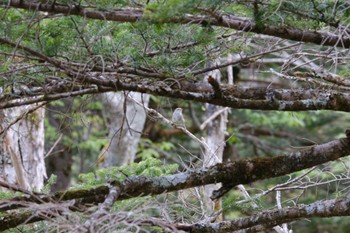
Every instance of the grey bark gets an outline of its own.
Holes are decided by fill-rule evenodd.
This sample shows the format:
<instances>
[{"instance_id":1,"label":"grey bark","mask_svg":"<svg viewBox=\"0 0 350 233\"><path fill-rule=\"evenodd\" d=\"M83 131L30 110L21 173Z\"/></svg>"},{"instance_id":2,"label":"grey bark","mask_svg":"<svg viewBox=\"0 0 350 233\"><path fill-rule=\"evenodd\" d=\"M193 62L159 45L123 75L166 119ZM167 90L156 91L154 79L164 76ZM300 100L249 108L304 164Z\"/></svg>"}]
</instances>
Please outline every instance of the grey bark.
<instances>
[{"instance_id":1,"label":"grey bark","mask_svg":"<svg viewBox=\"0 0 350 233\"><path fill-rule=\"evenodd\" d=\"M214 119L208 123L207 128L208 137L205 139L209 149L204 152L203 165L205 167L209 167L214 165L223 161L223 154L225 143L225 139L227 124L227 111L224 111ZM221 187L218 183L204 186L204 201L206 205L207 210L210 214L219 211L221 208L221 200L219 199L212 202L211 198L213 191ZM206 113L208 119L214 114L219 111L223 109L223 107L218 106L210 104L206 105L207 112ZM210 73L211 76L216 79L218 83L220 83L221 77L220 71L217 70Z\"/></svg>"},{"instance_id":2,"label":"grey bark","mask_svg":"<svg viewBox=\"0 0 350 233\"><path fill-rule=\"evenodd\" d=\"M199 24L205 22L210 25L218 26L248 32L252 32L296 41L307 42L328 46L335 46L349 48L350 46L350 39L344 35L335 35L328 32L323 32L303 30L291 27L287 27L264 25L263 29L254 22L248 19L238 17L231 14L226 14L220 15L220 12L216 16L194 15L187 14L180 17L169 18L161 21L164 23ZM51 3L46 3L16 0L13 0L8 3L5 1L0 1L5 5L16 8L27 9L64 14L77 15L87 18L102 20L125 22L134 22L142 20L144 16L144 8L120 8L113 11L95 11L85 8L82 6L77 7L74 5L56 5L53 8Z\"/></svg>"},{"instance_id":3,"label":"grey bark","mask_svg":"<svg viewBox=\"0 0 350 233\"><path fill-rule=\"evenodd\" d=\"M44 108L40 108L30 114L26 114L31 108L36 107L32 105L30 106L26 106L13 108L10 110L2 110L0 113L1 122L0 127L5 132L0 136L1 141L0 150L1 161L0 172L0 179L11 184L15 184L24 189L29 190L40 190L43 188L44 180L46 177L46 171L44 161L44 118L45 112ZM17 123L13 124L19 116L24 116Z\"/></svg>"},{"instance_id":4,"label":"grey bark","mask_svg":"<svg viewBox=\"0 0 350 233\"><path fill-rule=\"evenodd\" d=\"M225 221L217 223L213 223L195 224L190 227L190 232L195 233L207 233L211 232L222 233L226 233L244 229L248 229L253 227L260 226L266 224L272 227L286 222L290 222L298 219L312 217L323 217L344 216L348 216L350 212L350 197L335 199L323 200L312 203L308 205L298 205L294 207L279 209L270 210L255 214L249 217L239 219L230 221Z\"/></svg>"},{"instance_id":5,"label":"grey bark","mask_svg":"<svg viewBox=\"0 0 350 233\"><path fill-rule=\"evenodd\" d=\"M138 145L143 129L146 118L146 113L144 109L133 101L132 98L148 107L149 95L133 92L126 93L120 92L116 93L110 92L108 93L104 93L102 97L102 102L104 103L105 109L109 114L110 120L110 126L108 138L109 138L109 144L102 150L100 155L105 157L102 166L105 167L126 165L134 161Z\"/></svg>"}]
</instances>

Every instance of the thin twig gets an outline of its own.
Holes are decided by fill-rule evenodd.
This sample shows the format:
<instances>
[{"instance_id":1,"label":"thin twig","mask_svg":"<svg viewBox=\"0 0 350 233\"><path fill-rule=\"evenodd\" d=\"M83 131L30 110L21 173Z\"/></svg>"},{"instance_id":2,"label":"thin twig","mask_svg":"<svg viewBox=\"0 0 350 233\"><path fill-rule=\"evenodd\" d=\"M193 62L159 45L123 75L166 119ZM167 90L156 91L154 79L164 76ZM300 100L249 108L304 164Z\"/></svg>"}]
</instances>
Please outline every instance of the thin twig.
<instances>
[{"instance_id":1,"label":"thin twig","mask_svg":"<svg viewBox=\"0 0 350 233\"><path fill-rule=\"evenodd\" d=\"M50 156L52 152L57 145L59 143L63 136L63 134L61 133L53 145L50 149L46 154L44 157L45 159L49 156Z\"/></svg>"},{"instance_id":2,"label":"thin twig","mask_svg":"<svg viewBox=\"0 0 350 233\"><path fill-rule=\"evenodd\" d=\"M19 187L15 185L11 184L8 183L0 180L0 186L8 189L14 191L23 193L31 196L36 195L41 195L42 193L35 192L33 191L29 191L25 189Z\"/></svg>"},{"instance_id":3,"label":"thin twig","mask_svg":"<svg viewBox=\"0 0 350 233\"><path fill-rule=\"evenodd\" d=\"M212 121L217 117L224 112L230 108L226 107L224 108L223 108L214 113L208 118L200 125L200 129L201 131L205 129L206 128L208 123Z\"/></svg>"},{"instance_id":4,"label":"thin twig","mask_svg":"<svg viewBox=\"0 0 350 233\"><path fill-rule=\"evenodd\" d=\"M179 129L193 139L199 143L205 150L210 151L209 147L205 141L198 138L184 127L176 125L175 123L169 120L165 117L155 110L147 107L145 106L141 103L129 96L127 97L137 104L144 108L148 114L156 118L160 119L169 125L170 125L175 128Z\"/></svg>"}]
</instances>

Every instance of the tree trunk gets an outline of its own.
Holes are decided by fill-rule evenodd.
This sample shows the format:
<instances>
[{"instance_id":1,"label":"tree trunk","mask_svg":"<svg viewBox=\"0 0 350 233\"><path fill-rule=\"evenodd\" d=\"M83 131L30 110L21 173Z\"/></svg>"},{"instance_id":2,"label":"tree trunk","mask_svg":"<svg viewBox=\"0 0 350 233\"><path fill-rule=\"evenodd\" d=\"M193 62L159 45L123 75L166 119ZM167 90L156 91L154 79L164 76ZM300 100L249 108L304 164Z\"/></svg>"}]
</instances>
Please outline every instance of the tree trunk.
<instances>
[{"instance_id":1,"label":"tree trunk","mask_svg":"<svg viewBox=\"0 0 350 233\"><path fill-rule=\"evenodd\" d=\"M73 160L70 146L65 145L62 140L58 142L51 154L46 158L46 164L48 175L50 176L54 173L57 177L57 181L52 185L51 190L53 192L64 190L68 188L70 184L71 178ZM59 132L63 135L67 136L71 135L71 128L69 127L71 119L71 106L74 98L67 98L67 99L60 100L65 104L61 105L53 104L49 104L48 116L49 124L53 127ZM48 151L51 148L47 148Z\"/></svg>"},{"instance_id":2,"label":"tree trunk","mask_svg":"<svg viewBox=\"0 0 350 233\"><path fill-rule=\"evenodd\" d=\"M1 136L0 154L1 158L1 162L0 171L2 180L11 184L15 184L24 189L31 190L40 190L43 188L44 180L46 177L46 171L44 161L44 118L45 112L44 108L40 108L28 114L26 113L37 106L33 105L30 105L28 106L18 107L7 110L0 111L0 115L1 121L0 126L0 130L5 132ZM14 124L13 124L18 118L22 118Z\"/></svg>"},{"instance_id":3,"label":"tree trunk","mask_svg":"<svg viewBox=\"0 0 350 233\"><path fill-rule=\"evenodd\" d=\"M109 142L101 152L100 157L104 155L104 159L102 165L104 167L117 166L126 165L134 161L137 150L137 148L143 129L146 118L146 113L142 107L129 98L130 97L148 107L149 95L134 92L126 93L119 92L115 93L111 92L103 94L102 100L104 104L106 111L108 111L110 119Z\"/></svg>"},{"instance_id":4,"label":"tree trunk","mask_svg":"<svg viewBox=\"0 0 350 233\"><path fill-rule=\"evenodd\" d=\"M225 145L225 137L227 125L227 111L223 111L223 112L209 123L207 127L208 136L207 136L206 140L209 150L205 151L203 161L203 166L208 167L212 166L223 161L223 153ZM209 198L212 196L213 191L218 189L221 185L208 185L204 187L204 201L207 209L207 213L210 215L215 212L219 211L221 208L221 201L220 199L213 201ZM217 105L207 104L206 107L206 112L207 118L211 117L215 113L223 109L223 107L215 106ZM221 75L219 69L210 73L211 76L216 79L218 83L220 83ZM222 220L222 215L219 215L217 220Z\"/></svg>"}]
</instances>

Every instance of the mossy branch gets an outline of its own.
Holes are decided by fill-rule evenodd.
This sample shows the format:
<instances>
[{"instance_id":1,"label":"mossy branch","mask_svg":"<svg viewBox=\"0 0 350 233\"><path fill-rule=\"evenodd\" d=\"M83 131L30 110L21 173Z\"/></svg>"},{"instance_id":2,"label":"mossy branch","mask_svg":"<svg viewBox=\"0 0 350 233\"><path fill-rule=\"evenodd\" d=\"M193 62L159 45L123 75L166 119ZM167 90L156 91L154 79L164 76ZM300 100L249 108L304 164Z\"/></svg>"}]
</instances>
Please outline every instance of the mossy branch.
<instances>
[{"instance_id":1,"label":"mossy branch","mask_svg":"<svg viewBox=\"0 0 350 233\"><path fill-rule=\"evenodd\" d=\"M230 185L247 184L259 180L281 176L315 166L326 162L335 160L350 154L350 138L344 138L323 144L317 145L281 156L270 158L260 158L231 162L220 164L207 168L202 168L191 171L158 177L130 176L120 183L115 183L122 191L117 200L122 200L140 196L155 195L195 187L222 182ZM55 193L51 195L42 195L35 197L24 196L0 201L0 211L4 211L21 207L27 207L29 201L40 204L47 203L58 203L70 200L75 200L73 207L77 209L83 205L90 204L95 204L103 202L110 191L109 187L106 185L91 189L71 190ZM21 215L8 215L0 219L0 230L8 229L27 222L16 219ZM37 221L42 220L37 217L30 221ZM112 181L110 185L115 185Z\"/></svg>"}]
</instances>

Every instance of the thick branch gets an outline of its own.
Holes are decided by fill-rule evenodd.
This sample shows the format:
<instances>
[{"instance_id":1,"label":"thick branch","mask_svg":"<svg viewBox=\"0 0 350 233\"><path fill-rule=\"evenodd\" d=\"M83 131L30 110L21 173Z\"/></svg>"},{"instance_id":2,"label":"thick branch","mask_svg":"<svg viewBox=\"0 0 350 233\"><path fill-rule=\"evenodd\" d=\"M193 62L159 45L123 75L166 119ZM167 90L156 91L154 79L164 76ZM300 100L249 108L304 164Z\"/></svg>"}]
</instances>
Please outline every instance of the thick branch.
<instances>
[{"instance_id":1,"label":"thick branch","mask_svg":"<svg viewBox=\"0 0 350 233\"><path fill-rule=\"evenodd\" d=\"M349 139L345 138L307 148L303 150L291 153L285 156L281 156L270 158L260 158L249 160L223 163L207 168L202 168L192 171L161 177L150 177L136 176L127 178L120 187L123 191L120 195L118 200L127 199L134 197L163 194L162 193L174 191L205 185L223 182L235 185L242 184L247 184L259 180L281 176L308 168L349 155L350 151L350 144ZM108 186L101 186L96 188L88 190L70 190L62 192L58 192L52 195L45 196L41 196L41 201L45 202L56 201L63 201L75 199L80 199L80 204L100 202L104 200L104 196L108 194L109 190ZM13 199L0 201L0 211L16 208L20 206L20 201L36 202L39 203L37 198L25 197L18 197ZM10 202L16 202L13 206Z\"/></svg>"},{"instance_id":2,"label":"thick branch","mask_svg":"<svg viewBox=\"0 0 350 233\"><path fill-rule=\"evenodd\" d=\"M85 84L89 83L94 85L86 87L82 86L77 90L67 92L67 89L59 88L57 93L45 93L45 88L42 93L38 93L34 96L26 97L3 96L1 99L0 108L1 109L41 102L44 101L50 101L72 96L100 93L110 91L133 91L167 97L213 104L227 107L247 109L293 111L322 110L334 110L348 112L350 111L350 94L333 92L325 90L323 91L312 89L276 89L272 90L264 88L244 88L234 85L226 85L220 86L220 92L221 96L215 96L208 88L206 84L200 83L189 86L181 86L181 89L170 86L164 81L158 81L146 79L133 79L132 82L127 78L119 77L99 77L79 74L79 80L83 80Z\"/></svg>"},{"instance_id":3,"label":"thick branch","mask_svg":"<svg viewBox=\"0 0 350 233\"><path fill-rule=\"evenodd\" d=\"M191 225L183 225L179 224L178 229L192 232L193 233L199 232L202 233L207 233L211 232L220 233L230 232L234 231L248 228L260 225L268 224L272 222L276 225L292 221L298 219L310 217L323 217L346 216L350 216L350 198L339 199L323 200L307 205L301 205L294 207L285 208L266 211L253 215L249 217L230 221L225 221L217 223L202 223Z\"/></svg>"},{"instance_id":4,"label":"thick branch","mask_svg":"<svg viewBox=\"0 0 350 233\"><path fill-rule=\"evenodd\" d=\"M98 93L109 91L133 91L161 96L191 100L229 107L238 108L269 110L296 111L315 110L325 109L329 110L350 111L350 95L342 93L330 92L311 89L287 90L282 89L276 90L261 88L240 88L239 86L229 85L215 87L202 83L180 82L182 87L167 84L165 77L156 76L161 80L148 79L144 77L155 76L153 71L132 72L130 69L120 70L123 74L112 73L103 75L77 72L57 60L48 57L27 47L12 42L4 38L0 38L0 42L8 45L12 47L18 47L32 54L41 58L62 70L69 76L75 80L74 83L78 81L86 87L77 91L75 90L70 93L64 88L59 88L60 93L47 93L45 88L40 92L31 97L25 98L10 96L4 96L1 98L0 109L46 101L54 100L70 96ZM179 80L179 76L167 80ZM94 87L87 87L87 84L94 84ZM214 91L214 95L210 92Z\"/></svg>"},{"instance_id":5,"label":"thick branch","mask_svg":"<svg viewBox=\"0 0 350 233\"><path fill-rule=\"evenodd\" d=\"M192 171L161 177L146 177L136 176L127 178L122 184L116 183L115 185L121 188L123 191L120 195L119 200L148 195L155 195L178 190L221 182L235 184L246 184L257 180L281 176L343 157L350 153L350 141L348 137L343 139L336 140L320 145L313 146L301 151L293 152L288 155L271 158L256 159L219 164L209 168L203 168ZM4 200L0 201L1 211L21 207L25 207L22 203L29 202L43 203L44 202L58 202L76 199L75 206L82 204L103 202L110 189L106 185L88 190L70 190L46 196L42 196L39 202L38 198L28 197L19 197L9 200ZM19 225L25 223L24 219L28 220L28 215L24 216L8 215L0 218L0 230L8 229ZM315 211L316 216L323 216L318 212L309 206L308 212ZM38 217L33 217L30 222L38 221L43 218ZM28 203L24 204L28 207ZM283 221L288 221L284 218Z\"/></svg>"},{"instance_id":6,"label":"thick branch","mask_svg":"<svg viewBox=\"0 0 350 233\"><path fill-rule=\"evenodd\" d=\"M345 36L338 36L327 32L307 31L289 27L273 26L264 25L263 28L256 26L256 24L251 21L232 16L227 14L218 19L206 16L199 16L186 14L181 17L171 18L161 21L166 23L199 24L206 22L206 24L239 30L241 31L258 33L296 41L315 43L316 44L330 46L336 46L348 48L350 47L350 38ZM77 15L93 19L126 22L135 22L144 18L143 9L131 8L119 9L115 9L112 11L101 11L76 5L55 5L53 8L52 4L48 3L35 2L22 0L12 0L8 3L7 1L0 1L3 5L17 8L62 14L69 15Z\"/></svg>"}]
</instances>

